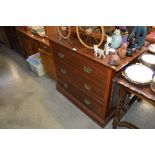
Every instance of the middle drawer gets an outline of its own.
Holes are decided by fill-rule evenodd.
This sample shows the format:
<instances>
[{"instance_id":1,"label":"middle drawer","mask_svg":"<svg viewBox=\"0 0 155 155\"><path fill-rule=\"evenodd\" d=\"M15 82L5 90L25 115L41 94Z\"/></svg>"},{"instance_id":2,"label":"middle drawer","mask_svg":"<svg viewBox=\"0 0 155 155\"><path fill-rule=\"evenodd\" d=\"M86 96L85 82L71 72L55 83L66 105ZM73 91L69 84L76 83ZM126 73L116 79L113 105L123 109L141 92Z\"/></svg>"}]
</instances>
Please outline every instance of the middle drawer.
<instances>
[{"instance_id":1,"label":"middle drawer","mask_svg":"<svg viewBox=\"0 0 155 155\"><path fill-rule=\"evenodd\" d=\"M78 71L74 71L74 82L76 86L80 89L81 89L87 94L94 97L99 100L100 100L102 104L103 104L103 103L105 99L105 84L98 84L98 85L94 82L93 81L93 80L89 78L84 76L83 74Z\"/></svg>"},{"instance_id":2,"label":"middle drawer","mask_svg":"<svg viewBox=\"0 0 155 155\"><path fill-rule=\"evenodd\" d=\"M57 74L58 78L62 80L62 81L65 80L72 82L74 81L74 68L67 64L61 62L61 63L58 64L58 62L56 66L57 72Z\"/></svg>"}]
</instances>

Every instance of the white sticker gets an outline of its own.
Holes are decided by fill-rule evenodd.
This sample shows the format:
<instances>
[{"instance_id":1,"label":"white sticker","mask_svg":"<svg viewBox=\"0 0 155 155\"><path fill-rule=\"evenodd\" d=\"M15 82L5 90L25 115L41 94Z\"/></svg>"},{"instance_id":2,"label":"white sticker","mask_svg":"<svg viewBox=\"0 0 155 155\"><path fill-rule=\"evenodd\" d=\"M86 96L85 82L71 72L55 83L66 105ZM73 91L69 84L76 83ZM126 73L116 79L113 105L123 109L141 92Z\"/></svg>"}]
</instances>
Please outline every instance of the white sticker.
<instances>
[{"instance_id":1,"label":"white sticker","mask_svg":"<svg viewBox=\"0 0 155 155\"><path fill-rule=\"evenodd\" d=\"M76 48L72 48L72 50L77 51L77 49Z\"/></svg>"}]
</instances>

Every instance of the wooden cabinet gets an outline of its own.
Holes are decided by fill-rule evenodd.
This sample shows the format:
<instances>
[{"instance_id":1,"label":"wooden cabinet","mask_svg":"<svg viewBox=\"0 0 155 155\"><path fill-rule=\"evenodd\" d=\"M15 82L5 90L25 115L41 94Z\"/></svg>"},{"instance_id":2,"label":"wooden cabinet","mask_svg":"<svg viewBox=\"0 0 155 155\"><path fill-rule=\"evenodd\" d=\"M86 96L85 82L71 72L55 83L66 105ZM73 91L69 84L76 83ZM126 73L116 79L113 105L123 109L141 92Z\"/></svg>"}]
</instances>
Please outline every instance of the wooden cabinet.
<instances>
[{"instance_id":1,"label":"wooden cabinet","mask_svg":"<svg viewBox=\"0 0 155 155\"><path fill-rule=\"evenodd\" d=\"M17 28L18 34L19 32L20 39L22 43L24 51L24 57L27 58L27 57L36 53L40 52L41 57L44 68L46 72L52 79L56 79L55 62L54 64L53 56L53 52L52 48L49 43L48 39L44 38L41 37L33 34L29 31L26 31L20 28Z\"/></svg>"},{"instance_id":2,"label":"wooden cabinet","mask_svg":"<svg viewBox=\"0 0 155 155\"><path fill-rule=\"evenodd\" d=\"M111 83L114 73L112 70L89 58L84 56L77 52L71 49L64 46L64 47L60 45L53 42L51 42L53 49L54 58L56 65L57 76L58 80L57 85L57 89L74 103L83 111L87 114L100 125L103 126L108 118L110 118L111 114L109 109L109 111L107 110L110 97Z\"/></svg>"},{"instance_id":3,"label":"wooden cabinet","mask_svg":"<svg viewBox=\"0 0 155 155\"><path fill-rule=\"evenodd\" d=\"M55 66L54 62L53 57L52 49L49 47L45 45L41 44L40 45L39 50L41 57L45 70L48 75L54 79L56 79L56 75Z\"/></svg>"}]
</instances>

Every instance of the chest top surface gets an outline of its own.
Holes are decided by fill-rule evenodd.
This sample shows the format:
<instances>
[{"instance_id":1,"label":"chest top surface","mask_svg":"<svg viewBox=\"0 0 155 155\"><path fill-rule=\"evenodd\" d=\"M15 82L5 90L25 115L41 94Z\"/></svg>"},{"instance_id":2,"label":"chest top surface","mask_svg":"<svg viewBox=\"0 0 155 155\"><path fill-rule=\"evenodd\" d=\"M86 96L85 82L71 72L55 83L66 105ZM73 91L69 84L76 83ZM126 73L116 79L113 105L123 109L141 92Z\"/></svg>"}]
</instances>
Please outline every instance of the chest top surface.
<instances>
[{"instance_id":1,"label":"chest top surface","mask_svg":"<svg viewBox=\"0 0 155 155\"><path fill-rule=\"evenodd\" d=\"M141 50L137 50L133 55L134 56L128 57L126 56L125 58L120 60L120 62L119 66L113 66L109 64L108 65L109 55L105 57L107 58L102 58L100 59L94 56L94 51L86 48L82 45L81 44L75 36L73 37L72 35L69 41L68 40L60 39L58 35L56 36L54 36L47 38L51 41L49 42L55 43L61 46L63 46L78 53L79 54L92 60L100 64L105 66L114 71L117 72L119 71L131 62L135 60L137 58L143 53L147 50L147 47L143 47Z\"/></svg>"}]
</instances>

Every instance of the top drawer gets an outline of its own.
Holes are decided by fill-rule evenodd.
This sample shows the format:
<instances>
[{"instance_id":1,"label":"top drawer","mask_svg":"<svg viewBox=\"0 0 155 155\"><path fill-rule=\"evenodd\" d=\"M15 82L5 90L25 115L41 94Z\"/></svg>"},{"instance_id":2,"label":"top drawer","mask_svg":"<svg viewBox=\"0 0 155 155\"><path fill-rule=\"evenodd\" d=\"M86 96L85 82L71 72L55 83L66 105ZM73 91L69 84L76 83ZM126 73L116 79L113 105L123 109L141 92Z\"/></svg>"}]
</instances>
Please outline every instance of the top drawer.
<instances>
[{"instance_id":1,"label":"top drawer","mask_svg":"<svg viewBox=\"0 0 155 155\"><path fill-rule=\"evenodd\" d=\"M61 45L52 44L54 45L52 46L54 50L54 56L57 62L59 63L63 62L64 63L68 63L72 65L76 64L75 63L75 59L77 54L76 53L74 50L67 49L66 47L62 47Z\"/></svg>"}]
</instances>

